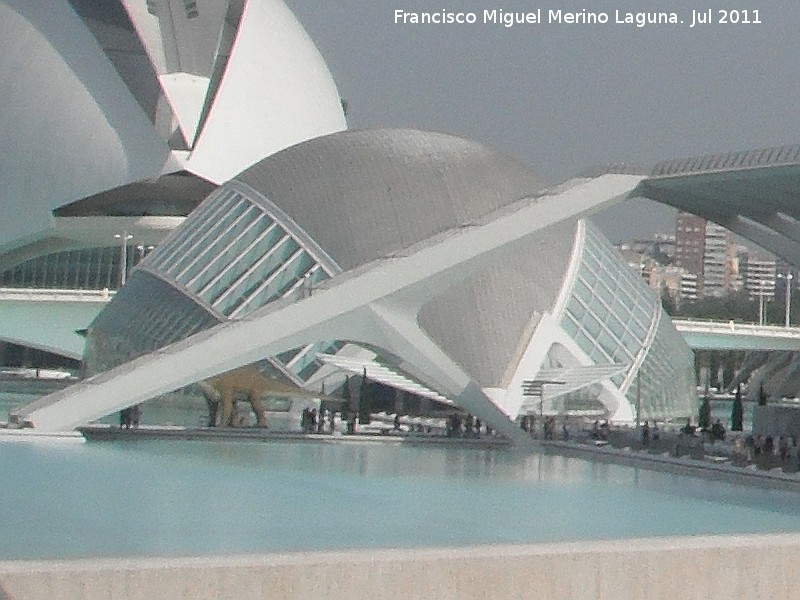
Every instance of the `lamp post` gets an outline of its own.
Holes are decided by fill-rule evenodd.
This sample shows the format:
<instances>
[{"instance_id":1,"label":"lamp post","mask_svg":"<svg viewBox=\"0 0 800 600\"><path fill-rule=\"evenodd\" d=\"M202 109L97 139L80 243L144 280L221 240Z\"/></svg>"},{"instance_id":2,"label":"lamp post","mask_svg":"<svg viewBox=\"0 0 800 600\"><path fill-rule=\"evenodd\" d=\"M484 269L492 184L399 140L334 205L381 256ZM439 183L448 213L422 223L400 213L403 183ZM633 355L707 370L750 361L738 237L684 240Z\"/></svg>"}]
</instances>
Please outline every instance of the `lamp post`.
<instances>
[{"instance_id":1,"label":"lamp post","mask_svg":"<svg viewBox=\"0 0 800 600\"><path fill-rule=\"evenodd\" d=\"M787 274L778 274L777 277L781 279L785 279L785 326L786 328L790 327L791 294L791 288L793 276L787 269Z\"/></svg>"},{"instance_id":2,"label":"lamp post","mask_svg":"<svg viewBox=\"0 0 800 600\"><path fill-rule=\"evenodd\" d=\"M114 234L114 238L121 240L121 257L120 280L120 288L125 285L126 280L127 262L127 242L135 236L125 231L121 234Z\"/></svg>"},{"instance_id":3,"label":"lamp post","mask_svg":"<svg viewBox=\"0 0 800 600\"><path fill-rule=\"evenodd\" d=\"M759 320L758 325L764 325L764 287L766 282L762 280L759 283L758 295L759 297Z\"/></svg>"}]
</instances>

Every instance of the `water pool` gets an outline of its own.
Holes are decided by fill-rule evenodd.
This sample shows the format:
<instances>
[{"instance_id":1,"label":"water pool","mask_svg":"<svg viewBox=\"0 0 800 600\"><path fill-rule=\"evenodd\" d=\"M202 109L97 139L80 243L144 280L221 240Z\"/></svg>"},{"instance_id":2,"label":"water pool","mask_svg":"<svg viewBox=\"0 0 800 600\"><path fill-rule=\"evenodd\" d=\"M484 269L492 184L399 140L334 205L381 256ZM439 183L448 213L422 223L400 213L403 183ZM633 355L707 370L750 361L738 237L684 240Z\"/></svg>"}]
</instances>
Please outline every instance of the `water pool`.
<instances>
[{"instance_id":1,"label":"water pool","mask_svg":"<svg viewBox=\"0 0 800 600\"><path fill-rule=\"evenodd\" d=\"M384 444L198 442L141 441L47 446L21 442L0 445L0 505L7 533L0 538L0 559L197 555L353 548L444 546L696 534L800 531L800 495L548 455L526 454L511 450L405 446Z\"/></svg>"}]
</instances>

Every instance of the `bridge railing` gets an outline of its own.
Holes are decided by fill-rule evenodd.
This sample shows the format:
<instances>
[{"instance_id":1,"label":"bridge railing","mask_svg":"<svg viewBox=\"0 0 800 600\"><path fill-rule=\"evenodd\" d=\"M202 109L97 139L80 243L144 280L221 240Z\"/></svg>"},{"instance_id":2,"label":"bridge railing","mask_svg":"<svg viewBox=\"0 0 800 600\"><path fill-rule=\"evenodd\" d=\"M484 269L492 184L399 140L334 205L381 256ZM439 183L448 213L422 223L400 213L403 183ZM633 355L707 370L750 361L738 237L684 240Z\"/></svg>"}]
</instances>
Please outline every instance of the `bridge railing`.
<instances>
[{"instance_id":1,"label":"bridge railing","mask_svg":"<svg viewBox=\"0 0 800 600\"><path fill-rule=\"evenodd\" d=\"M89 302L108 302L114 296L115 292L107 289L97 290L69 289L23 288L14 288L0 287L0 300L25 301L35 301Z\"/></svg>"},{"instance_id":2,"label":"bridge railing","mask_svg":"<svg viewBox=\"0 0 800 600\"><path fill-rule=\"evenodd\" d=\"M678 330L683 332L740 334L745 335L762 335L772 337L782 337L795 338L800 337L800 327L796 326L787 327L779 325L761 325L753 323L744 323L733 321L720 321L696 319L673 319L672 321Z\"/></svg>"}]
</instances>

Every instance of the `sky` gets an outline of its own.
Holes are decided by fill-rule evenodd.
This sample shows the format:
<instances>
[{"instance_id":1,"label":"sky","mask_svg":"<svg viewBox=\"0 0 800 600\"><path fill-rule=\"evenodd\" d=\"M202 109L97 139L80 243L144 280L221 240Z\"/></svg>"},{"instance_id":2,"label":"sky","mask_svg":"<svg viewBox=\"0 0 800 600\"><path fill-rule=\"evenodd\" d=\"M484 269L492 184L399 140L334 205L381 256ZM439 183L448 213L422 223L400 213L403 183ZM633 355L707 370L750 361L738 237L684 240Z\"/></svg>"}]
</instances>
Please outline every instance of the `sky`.
<instances>
[{"instance_id":1,"label":"sky","mask_svg":"<svg viewBox=\"0 0 800 600\"><path fill-rule=\"evenodd\" d=\"M437 3L411 0L286 0L321 51L347 104L350 127L412 127L446 132L472 139L518 159L553 184L601 165L628 164L649 168L661 160L711 153L800 143L796 122L800 111L800 35L800 4L786 0L751 0L741 3L632 0L577 2L507 0L501 3L446 0ZM613 241L672 227L668 211L650 203L614 210L598 219ZM395 23L395 10L414 12L475 12L479 22L472 25L419 25ZM530 12L540 9L544 22L510 27L483 22L483 9ZM675 12L684 23L637 26L616 23L616 12ZM546 22L549 10L606 12L610 18L607 24L559 24ZM720 24L720 10L747 8L747 16L762 23ZM712 23L690 27L693 10L712 12Z\"/></svg>"}]
</instances>

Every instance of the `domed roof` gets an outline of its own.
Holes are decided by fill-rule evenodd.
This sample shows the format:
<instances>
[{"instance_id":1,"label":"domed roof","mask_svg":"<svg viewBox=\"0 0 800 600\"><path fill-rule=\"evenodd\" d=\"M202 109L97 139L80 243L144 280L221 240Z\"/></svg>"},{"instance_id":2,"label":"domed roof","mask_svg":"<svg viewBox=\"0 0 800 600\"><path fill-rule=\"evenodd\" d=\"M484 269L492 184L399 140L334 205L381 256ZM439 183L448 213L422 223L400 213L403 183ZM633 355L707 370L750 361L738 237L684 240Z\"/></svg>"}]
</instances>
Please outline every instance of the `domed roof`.
<instances>
[{"instance_id":1,"label":"domed roof","mask_svg":"<svg viewBox=\"0 0 800 600\"><path fill-rule=\"evenodd\" d=\"M316 47L282 0L223 0L201 3L58 0L42 3L0 0L0 36L4 41L0 64L0 129L7 149L0 167L0 199L9 210L0 226L0 246L8 250L51 228L53 209L129 184L158 178L161 174L186 171L218 185L261 158L303 140L346 128L338 89Z\"/></svg>"},{"instance_id":2,"label":"domed roof","mask_svg":"<svg viewBox=\"0 0 800 600\"><path fill-rule=\"evenodd\" d=\"M446 230L465 225L497 209L534 194L544 186L543 181L519 162L475 143L452 135L407 129L347 130L304 142L262 160L234 178L259 192L285 212L345 270L400 251Z\"/></svg>"}]
</instances>

